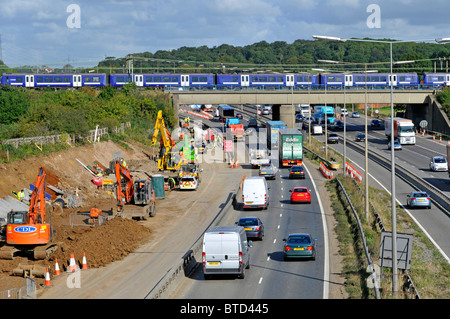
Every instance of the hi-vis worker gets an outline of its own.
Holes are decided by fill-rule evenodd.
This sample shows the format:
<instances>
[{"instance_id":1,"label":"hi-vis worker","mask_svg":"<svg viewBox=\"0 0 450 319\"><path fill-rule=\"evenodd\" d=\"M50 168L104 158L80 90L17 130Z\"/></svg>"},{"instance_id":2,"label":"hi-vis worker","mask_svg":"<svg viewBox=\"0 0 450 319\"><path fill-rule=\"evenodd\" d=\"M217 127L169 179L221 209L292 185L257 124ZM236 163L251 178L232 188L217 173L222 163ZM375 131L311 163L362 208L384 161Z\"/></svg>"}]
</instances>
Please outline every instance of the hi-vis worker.
<instances>
[{"instance_id":1,"label":"hi-vis worker","mask_svg":"<svg viewBox=\"0 0 450 319\"><path fill-rule=\"evenodd\" d=\"M126 161L122 158L120 162L122 166L126 168L127 166Z\"/></svg>"}]
</instances>

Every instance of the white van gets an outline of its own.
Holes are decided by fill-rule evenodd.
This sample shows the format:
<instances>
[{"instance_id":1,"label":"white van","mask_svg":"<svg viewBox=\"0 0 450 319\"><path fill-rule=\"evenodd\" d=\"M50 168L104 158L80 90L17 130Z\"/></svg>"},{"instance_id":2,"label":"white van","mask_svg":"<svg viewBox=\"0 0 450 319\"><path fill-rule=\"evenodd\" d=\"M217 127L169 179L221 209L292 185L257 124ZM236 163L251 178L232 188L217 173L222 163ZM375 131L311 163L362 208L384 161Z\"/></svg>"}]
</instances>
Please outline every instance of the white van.
<instances>
[{"instance_id":1,"label":"white van","mask_svg":"<svg viewBox=\"0 0 450 319\"><path fill-rule=\"evenodd\" d=\"M250 253L249 248L252 247L252 241L248 241L244 227L240 226L218 226L211 228L205 232L203 240L203 245L202 260L205 279L209 279L210 275L223 274L236 274L242 279L245 277L245 268L249 268Z\"/></svg>"},{"instance_id":2,"label":"white van","mask_svg":"<svg viewBox=\"0 0 450 319\"><path fill-rule=\"evenodd\" d=\"M269 195L267 183L265 177L261 176L252 176L245 178L243 185L242 191L243 209L250 208L260 208L267 209L269 202Z\"/></svg>"}]
</instances>

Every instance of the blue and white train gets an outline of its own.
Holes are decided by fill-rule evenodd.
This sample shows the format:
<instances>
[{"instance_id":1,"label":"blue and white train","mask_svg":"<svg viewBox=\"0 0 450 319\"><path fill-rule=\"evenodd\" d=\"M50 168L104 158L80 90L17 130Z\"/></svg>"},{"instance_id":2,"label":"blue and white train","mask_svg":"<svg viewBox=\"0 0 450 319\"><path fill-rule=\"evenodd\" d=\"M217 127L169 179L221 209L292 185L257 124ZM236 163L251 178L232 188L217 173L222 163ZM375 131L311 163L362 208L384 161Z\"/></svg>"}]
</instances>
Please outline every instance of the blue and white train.
<instances>
[{"instance_id":1,"label":"blue and white train","mask_svg":"<svg viewBox=\"0 0 450 319\"><path fill-rule=\"evenodd\" d=\"M346 74L308 74L304 73L294 74L170 74L114 74L108 75L103 73L97 74L6 74L2 75L0 84L20 87L41 88L45 87L56 88L77 88L86 86L93 87L104 87L109 85L113 87L121 87L128 83L133 82L138 87L154 87L179 90L188 89L208 90L212 89L223 90L250 89L325 89L361 88L366 86L370 88L389 88L392 82L393 87L406 89L418 88L418 85L429 88L435 88L441 86L450 86L450 73L425 73L422 82L416 73L396 73L392 75L385 73L373 73L365 75L360 73Z\"/></svg>"},{"instance_id":2,"label":"blue and white train","mask_svg":"<svg viewBox=\"0 0 450 319\"><path fill-rule=\"evenodd\" d=\"M52 88L75 88L88 86L93 87L103 87L107 85L107 78L106 74L3 74L1 78L1 85L6 85L22 87L39 88L49 87Z\"/></svg>"}]
</instances>

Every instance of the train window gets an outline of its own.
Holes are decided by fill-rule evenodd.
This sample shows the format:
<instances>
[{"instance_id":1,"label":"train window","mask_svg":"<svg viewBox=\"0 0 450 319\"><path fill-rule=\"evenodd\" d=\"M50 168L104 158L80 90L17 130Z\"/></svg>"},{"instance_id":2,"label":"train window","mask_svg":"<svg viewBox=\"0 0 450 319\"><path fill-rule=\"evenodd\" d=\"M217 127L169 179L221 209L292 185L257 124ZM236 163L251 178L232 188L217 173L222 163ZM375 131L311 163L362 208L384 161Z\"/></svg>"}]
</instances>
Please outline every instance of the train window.
<instances>
[{"instance_id":1,"label":"train window","mask_svg":"<svg viewBox=\"0 0 450 319\"><path fill-rule=\"evenodd\" d=\"M42 83L43 81L43 77L36 77L36 82L38 83Z\"/></svg>"},{"instance_id":2,"label":"train window","mask_svg":"<svg viewBox=\"0 0 450 319\"><path fill-rule=\"evenodd\" d=\"M370 78L370 82L378 82L379 81L379 77L377 76L373 76L371 77Z\"/></svg>"},{"instance_id":3,"label":"train window","mask_svg":"<svg viewBox=\"0 0 450 319\"><path fill-rule=\"evenodd\" d=\"M267 82L267 77L260 77L260 81L263 82Z\"/></svg>"},{"instance_id":4,"label":"train window","mask_svg":"<svg viewBox=\"0 0 450 319\"><path fill-rule=\"evenodd\" d=\"M399 75L398 80L402 82L406 81L406 77L404 76L400 76Z\"/></svg>"},{"instance_id":5,"label":"train window","mask_svg":"<svg viewBox=\"0 0 450 319\"><path fill-rule=\"evenodd\" d=\"M200 77L200 82L207 82L207 77L202 77L204 76Z\"/></svg>"},{"instance_id":6,"label":"train window","mask_svg":"<svg viewBox=\"0 0 450 319\"><path fill-rule=\"evenodd\" d=\"M87 82L91 82L91 77L85 77L84 80L85 84Z\"/></svg>"},{"instance_id":7,"label":"train window","mask_svg":"<svg viewBox=\"0 0 450 319\"><path fill-rule=\"evenodd\" d=\"M269 82L276 82L277 81L276 77L269 77L268 80L269 78Z\"/></svg>"},{"instance_id":8,"label":"train window","mask_svg":"<svg viewBox=\"0 0 450 319\"><path fill-rule=\"evenodd\" d=\"M277 80L277 82L283 82L283 77L278 77Z\"/></svg>"},{"instance_id":9,"label":"train window","mask_svg":"<svg viewBox=\"0 0 450 319\"><path fill-rule=\"evenodd\" d=\"M152 77L145 77L145 82L147 83L152 82Z\"/></svg>"},{"instance_id":10,"label":"train window","mask_svg":"<svg viewBox=\"0 0 450 319\"><path fill-rule=\"evenodd\" d=\"M23 82L23 77L16 77L16 82Z\"/></svg>"},{"instance_id":11,"label":"train window","mask_svg":"<svg viewBox=\"0 0 450 319\"><path fill-rule=\"evenodd\" d=\"M304 82L311 82L312 80L313 79L309 76L305 76L303 79Z\"/></svg>"},{"instance_id":12,"label":"train window","mask_svg":"<svg viewBox=\"0 0 450 319\"><path fill-rule=\"evenodd\" d=\"M62 77L55 77L54 79L54 83L55 82L61 83L62 81Z\"/></svg>"},{"instance_id":13,"label":"train window","mask_svg":"<svg viewBox=\"0 0 450 319\"><path fill-rule=\"evenodd\" d=\"M385 76L380 76L380 81L385 82L387 82L387 77Z\"/></svg>"},{"instance_id":14,"label":"train window","mask_svg":"<svg viewBox=\"0 0 450 319\"><path fill-rule=\"evenodd\" d=\"M70 77L64 77L64 82L65 82L69 83L70 81Z\"/></svg>"},{"instance_id":15,"label":"train window","mask_svg":"<svg viewBox=\"0 0 450 319\"><path fill-rule=\"evenodd\" d=\"M259 82L259 78L257 77L252 77L252 81L255 82Z\"/></svg>"},{"instance_id":16,"label":"train window","mask_svg":"<svg viewBox=\"0 0 450 319\"><path fill-rule=\"evenodd\" d=\"M162 78L158 76L159 77L153 77L153 82L161 82Z\"/></svg>"},{"instance_id":17,"label":"train window","mask_svg":"<svg viewBox=\"0 0 450 319\"><path fill-rule=\"evenodd\" d=\"M93 76L92 78L92 82L100 82L100 77L98 76Z\"/></svg>"},{"instance_id":18,"label":"train window","mask_svg":"<svg viewBox=\"0 0 450 319\"><path fill-rule=\"evenodd\" d=\"M53 81L53 77L45 77L44 80L46 83L52 83Z\"/></svg>"},{"instance_id":19,"label":"train window","mask_svg":"<svg viewBox=\"0 0 450 319\"><path fill-rule=\"evenodd\" d=\"M178 82L178 77L172 77L172 82Z\"/></svg>"},{"instance_id":20,"label":"train window","mask_svg":"<svg viewBox=\"0 0 450 319\"><path fill-rule=\"evenodd\" d=\"M199 82L199 80L198 76L194 76L193 78L192 76L192 82Z\"/></svg>"},{"instance_id":21,"label":"train window","mask_svg":"<svg viewBox=\"0 0 450 319\"><path fill-rule=\"evenodd\" d=\"M232 76L232 82L238 82L239 81L239 77L237 76Z\"/></svg>"},{"instance_id":22,"label":"train window","mask_svg":"<svg viewBox=\"0 0 450 319\"><path fill-rule=\"evenodd\" d=\"M116 82L125 82L125 78L121 76L116 78Z\"/></svg>"}]
</instances>

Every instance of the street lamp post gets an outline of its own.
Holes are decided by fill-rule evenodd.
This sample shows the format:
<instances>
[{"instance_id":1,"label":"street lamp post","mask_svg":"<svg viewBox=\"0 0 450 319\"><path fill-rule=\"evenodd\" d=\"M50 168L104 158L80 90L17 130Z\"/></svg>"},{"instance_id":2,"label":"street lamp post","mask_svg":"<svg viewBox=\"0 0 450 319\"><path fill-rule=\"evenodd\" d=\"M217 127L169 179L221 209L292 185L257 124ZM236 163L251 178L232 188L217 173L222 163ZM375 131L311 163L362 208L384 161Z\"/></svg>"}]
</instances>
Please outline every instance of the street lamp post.
<instances>
[{"instance_id":1,"label":"street lamp post","mask_svg":"<svg viewBox=\"0 0 450 319\"><path fill-rule=\"evenodd\" d=\"M384 43L390 45L390 91L391 113L391 188L392 232L392 289L395 295L398 290L398 281L397 252L397 245L396 216L396 212L395 183L395 168L394 141L393 114L393 64L392 45L395 43L418 42L427 42L434 41L438 43L450 43L450 37L433 39L419 40L393 41L358 39L349 39L337 37L323 36L313 35L313 39L326 40L338 42L355 41L363 42ZM367 134L365 139L367 142ZM366 155L366 162L367 160L367 153Z\"/></svg>"}]
</instances>

